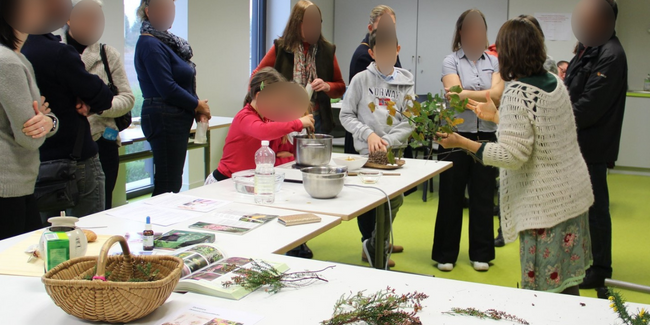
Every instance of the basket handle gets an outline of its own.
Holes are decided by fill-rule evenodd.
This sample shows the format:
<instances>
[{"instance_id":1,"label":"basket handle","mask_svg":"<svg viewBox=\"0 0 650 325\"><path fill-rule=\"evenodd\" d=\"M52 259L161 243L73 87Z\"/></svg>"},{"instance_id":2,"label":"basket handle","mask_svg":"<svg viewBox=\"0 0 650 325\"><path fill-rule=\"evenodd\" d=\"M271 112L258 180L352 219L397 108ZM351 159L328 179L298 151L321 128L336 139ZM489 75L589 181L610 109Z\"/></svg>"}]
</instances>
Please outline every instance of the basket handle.
<instances>
[{"instance_id":1,"label":"basket handle","mask_svg":"<svg viewBox=\"0 0 650 325\"><path fill-rule=\"evenodd\" d=\"M126 240L123 236L117 236L117 235L109 238L103 245L99 254L97 263L97 267L95 276L93 276L93 280L107 281L105 275L105 271L106 263L108 259L108 253L111 248L115 243L119 242L121 246L125 260L130 260L131 258L129 247Z\"/></svg>"}]
</instances>

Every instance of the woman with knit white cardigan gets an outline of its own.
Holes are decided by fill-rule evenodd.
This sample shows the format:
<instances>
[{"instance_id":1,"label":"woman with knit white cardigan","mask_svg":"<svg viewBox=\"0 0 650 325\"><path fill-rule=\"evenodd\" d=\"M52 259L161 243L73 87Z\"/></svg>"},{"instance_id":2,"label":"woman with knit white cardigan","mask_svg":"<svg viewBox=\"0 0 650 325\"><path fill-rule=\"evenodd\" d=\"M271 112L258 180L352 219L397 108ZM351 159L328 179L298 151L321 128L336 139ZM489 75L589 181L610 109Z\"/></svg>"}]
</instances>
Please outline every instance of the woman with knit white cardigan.
<instances>
[{"instance_id":1,"label":"woman with knit white cardigan","mask_svg":"<svg viewBox=\"0 0 650 325\"><path fill-rule=\"evenodd\" d=\"M529 21L523 18L516 18L505 23L498 34L497 43L502 80L513 81L507 85L498 111L489 96L486 104L471 100L468 108L476 112L480 118L498 123L498 142L481 143L467 139L457 134L438 134L440 144L446 148L461 148L473 152L487 165L500 167L502 225L505 241L514 242L519 235L522 279L522 288L542 291L557 292L579 295L578 287L592 262L588 217L588 211L593 202L593 196L586 164L580 153L574 116L567 90L559 78L545 71L546 50L541 32Z\"/></svg>"},{"instance_id":2,"label":"woman with knit white cardigan","mask_svg":"<svg viewBox=\"0 0 650 325\"><path fill-rule=\"evenodd\" d=\"M93 139L98 144L98 152L103 171L106 177L105 184L105 208L110 209L112 205L112 196L119 170L119 154L118 149L121 144L118 129L115 122L115 118L123 116L131 111L134 106L135 98L130 86L120 52L108 45L103 45L116 93L113 100L111 109L103 111L101 115L92 115L88 117ZM101 0L75 0L73 9L66 27L58 32L63 42L75 47L81 56L87 71L98 76L108 85L109 81L101 55L102 45L98 42L104 31L104 17Z\"/></svg>"}]
</instances>

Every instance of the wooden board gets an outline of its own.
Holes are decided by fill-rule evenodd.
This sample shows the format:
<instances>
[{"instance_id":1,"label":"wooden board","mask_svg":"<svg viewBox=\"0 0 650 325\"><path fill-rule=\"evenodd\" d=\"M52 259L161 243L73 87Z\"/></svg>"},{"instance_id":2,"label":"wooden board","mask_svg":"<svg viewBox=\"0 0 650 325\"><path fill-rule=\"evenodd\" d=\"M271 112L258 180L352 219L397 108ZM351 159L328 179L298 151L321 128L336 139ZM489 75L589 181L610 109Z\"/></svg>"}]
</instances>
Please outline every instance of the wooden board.
<instances>
[{"instance_id":1,"label":"wooden board","mask_svg":"<svg viewBox=\"0 0 650 325\"><path fill-rule=\"evenodd\" d=\"M10 248L4 251L0 252L0 274L9 275L40 277L44 275L44 259L38 259L29 264L28 261L29 255L24 252L32 245L38 245L42 232L34 232L31 236ZM87 249L86 256L98 256L102 246L111 236L103 235L98 235L97 241L88 244Z\"/></svg>"},{"instance_id":2,"label":"wooden board","mask_svg":"<svg viewBox=\"0 0 650 325\"><path fill-rule=\"evenodd\" d=\"M396 165L384 165L368 162L363 166L366 168L376 169L387 170L395 170L401 168L402 168L406 161L402 160L398 160Z\"/></svg>"}]
</instances>

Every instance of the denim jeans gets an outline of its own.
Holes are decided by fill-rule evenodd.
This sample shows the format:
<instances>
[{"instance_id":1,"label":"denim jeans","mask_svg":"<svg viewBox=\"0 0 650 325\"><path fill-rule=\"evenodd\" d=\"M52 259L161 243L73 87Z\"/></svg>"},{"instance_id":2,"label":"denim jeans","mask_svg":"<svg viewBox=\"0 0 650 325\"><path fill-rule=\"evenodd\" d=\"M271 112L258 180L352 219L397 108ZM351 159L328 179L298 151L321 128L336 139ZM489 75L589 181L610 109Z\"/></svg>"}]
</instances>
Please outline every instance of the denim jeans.
<instances>
[{"instance_id":1,"label":"denim jeans","mask_svg":"<svg viewBox=\"0 0 650 325\"><path fill-rule=\"evenodd\" d=\"M143 132L152 149L154 165L154 187L153 196L171 192L178 193L182 186L182 175L187 151L190 132L194 117L191 111L167 104L161 99L145 99L142 111L141 123Z\"/></svg>"},{"instance_id":2,"label":"denim jeans","mask_svg":"<svg viewBox=\"0 0 650 325\"><path fill-rule=\"evenodd\" d=\"M105 178L98 155L86 160L77 162L77 168L76 179L80 197L78 203L72 208L66 210L66 215L77 217L82 217L96 213L101 212L105 210ZM45 226L48 218L60 215L60 211L48 211L46 212L41 212L41 217Z\"/></svg>"}]
</instances>

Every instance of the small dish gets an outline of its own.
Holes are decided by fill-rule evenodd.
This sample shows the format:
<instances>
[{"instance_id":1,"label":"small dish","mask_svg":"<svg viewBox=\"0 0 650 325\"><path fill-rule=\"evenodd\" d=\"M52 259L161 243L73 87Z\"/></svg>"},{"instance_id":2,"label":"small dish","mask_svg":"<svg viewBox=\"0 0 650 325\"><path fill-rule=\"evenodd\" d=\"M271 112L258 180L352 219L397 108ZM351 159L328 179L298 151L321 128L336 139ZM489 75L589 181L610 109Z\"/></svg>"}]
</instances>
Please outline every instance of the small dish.
<instances>
[{"instance_id":1,"label":"small dish","mask_svg":"<svg viewBox=\"0 0 650 325\"><path fill-rule=\"evenodd\" d=\"M382 172L374 171L362 171L358 173L358 176L363 184L377 184L382 176L383 174Z\"/></svg>"},{"instance_id":2,"label":"small dish","mask_svg":"<svg viewBox=\"0 0 650 325\"><path fill-rule=\"evenodd\" d=\"M347 167L349 171L359 170L360 169L367 163L368 159L367 157L357 156L352 155L350 156L342 157L338 157L333 159L336 165L341 166L345 166Z\"/></svg>"}]
</instances>

